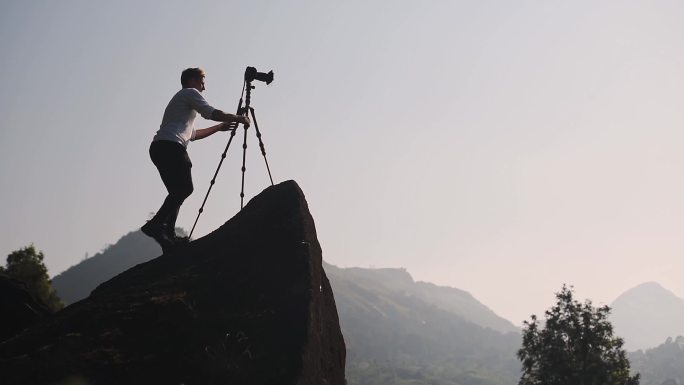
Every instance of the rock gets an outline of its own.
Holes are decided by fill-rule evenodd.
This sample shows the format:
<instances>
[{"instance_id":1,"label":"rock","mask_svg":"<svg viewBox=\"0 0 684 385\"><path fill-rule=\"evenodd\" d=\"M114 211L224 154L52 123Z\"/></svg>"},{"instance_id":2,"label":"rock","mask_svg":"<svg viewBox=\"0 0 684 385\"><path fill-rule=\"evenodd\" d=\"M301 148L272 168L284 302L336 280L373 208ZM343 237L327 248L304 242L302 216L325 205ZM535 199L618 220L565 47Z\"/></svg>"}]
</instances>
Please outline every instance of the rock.
<instances>
[{"instance_id":1,"label":"rock","mask_svg":"<svg viewBox=\"0 0 684 385\"><path fill-rule=\"evenodd\" d=\"M0 365L3 369L3 384L51 384L55 383L112 384L315 384L344 385L345 348L332 291L322 266L322 255L314 224L303 194L295 182L288 181L267 189L255 198L239 213L214 232L176 251L136 266L97 287L89 297L64 309L51 318L0 345Z\"/></svg>"},{"instance_id":2,"label":"rock","mask_svg":"<svg viewBox=\"0 0 684 385\"><path fill-rule=\"evenodd\" d=\"M0 341L3 341L14 336L24 329L48 317L52 312L47 305L29 293L24 283L0 273L0 313L4 315L0 319Z\"/></svg>"}]
</instances>

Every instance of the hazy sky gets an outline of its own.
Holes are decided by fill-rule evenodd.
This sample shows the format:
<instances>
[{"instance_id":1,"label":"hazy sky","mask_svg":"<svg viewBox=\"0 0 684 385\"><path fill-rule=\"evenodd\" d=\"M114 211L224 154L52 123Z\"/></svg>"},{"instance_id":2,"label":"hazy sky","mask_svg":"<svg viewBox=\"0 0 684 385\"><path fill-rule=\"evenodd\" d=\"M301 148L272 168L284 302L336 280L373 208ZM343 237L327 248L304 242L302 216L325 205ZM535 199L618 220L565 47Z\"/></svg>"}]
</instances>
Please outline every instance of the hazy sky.
<instances>
[{"instance_id":1,"label":"hazy sky","mask_svg":"<svg viewBox=\"0 0 684 385\"><path fill-rule=\"evenodd\" d=\"M277 73L274 84L258 84L252 98L276 182L294 178L305 191L327 262L344 267L405 267L415 278L468 290L494 311L516 323L549 307L562 283L574 284L580 297L607 304L625 290L645 281L656 281L684 297L684 106L684 2L678 1L318 1L2 1L0 7L0 178L2 185L0 212L0 253L4 255L32 242L44 252L52 276L141 226L162 201L166 191L146 152L170 97L180 88L179 77L183 68L201 66L207 71L205 98L213 105L233 113L238 101L246 65ZM195 233L202 236L219 226L239 210L241 148L232 147ZM182 208L178 225L190 229L229 135L222 133L189 145L196 191ZM252 132L247 163L246 195L250 198L268 185L268 176ZM202 128L211 124L199 118L195 127Z\"/></svg>"}]
</instances>

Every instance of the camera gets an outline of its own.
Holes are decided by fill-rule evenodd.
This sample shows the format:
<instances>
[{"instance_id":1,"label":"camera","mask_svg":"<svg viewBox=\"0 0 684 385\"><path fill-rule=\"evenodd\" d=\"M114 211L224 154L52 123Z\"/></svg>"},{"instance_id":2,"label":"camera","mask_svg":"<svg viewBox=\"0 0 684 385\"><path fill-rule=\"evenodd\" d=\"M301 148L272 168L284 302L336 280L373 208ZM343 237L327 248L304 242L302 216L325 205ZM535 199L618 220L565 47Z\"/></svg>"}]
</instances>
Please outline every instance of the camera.
<instances>
[{"instance_id":1,"label":"camera","mask_svg":"<svg viewBox=\"0 0 684 385\"><path fill-rule=\"evenodd\" d=\"M255 67L246 67L244 78L247 83L253 82L251 81L256 80L264 82L268 85L273 81L274 76L273 71L267 72L269 73L258 72Z\"/></svg>"}]
</instances>

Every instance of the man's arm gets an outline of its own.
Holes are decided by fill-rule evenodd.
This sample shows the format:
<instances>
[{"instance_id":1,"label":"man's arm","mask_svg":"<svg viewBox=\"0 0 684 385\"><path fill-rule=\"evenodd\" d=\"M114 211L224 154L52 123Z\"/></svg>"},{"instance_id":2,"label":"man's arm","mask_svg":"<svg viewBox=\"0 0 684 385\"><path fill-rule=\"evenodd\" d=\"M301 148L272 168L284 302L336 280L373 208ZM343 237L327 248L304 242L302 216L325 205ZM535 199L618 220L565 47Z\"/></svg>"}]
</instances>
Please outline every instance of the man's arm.
<instances>
[{"instance_id":1,"label":"man's arm","mask_svg":"<svg viewBox=\"0 0 684 385\"><path fill-rule=\"evenodd\" d=\"M212 113L211 118L212 120L224 122L204 129L195 130L193 137L190 139L193 141L205 138L219 131L224 131L236 129L237 125L241 123L248 127L249 127L251 122L249 117L225 113L220 110L216 109Z\"/></svg>"},{"instance_id":2,"label":"man's arm","mask_svg":"<svg viewBox=\"0 0 684 385\"><path fill-rule=\"evenodd\" d=\"M227 123L235 122L244 124L248 126L250 125L250 121L248 117L226 113L216 108L211 115L211 120L222 122L229 122Z\"/></svg>"},{"instance_id":3,"label":"man's arm","mask_svg":"<svg viewBox=\"0 0 684 385\"><path fill-rule=\"evenodd\" d=\"M232 122L228 123L223 123L219 124L203 129L195 130L193 137L190 139L193 141L205 138L217 132L231 130L236 128L238 124L237 122Z\"/></svg>"}]
</instances>

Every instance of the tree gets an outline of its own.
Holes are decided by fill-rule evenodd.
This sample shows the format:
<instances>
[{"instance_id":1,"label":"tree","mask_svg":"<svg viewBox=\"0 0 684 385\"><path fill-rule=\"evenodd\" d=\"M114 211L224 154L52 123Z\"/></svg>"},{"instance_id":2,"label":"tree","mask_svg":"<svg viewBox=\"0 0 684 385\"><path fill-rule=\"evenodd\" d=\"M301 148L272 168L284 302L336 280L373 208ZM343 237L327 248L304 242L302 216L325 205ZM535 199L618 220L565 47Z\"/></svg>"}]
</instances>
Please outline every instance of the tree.
<instances>
[{"instance_id":1,"label":"tree","mask_svg":"<svg viewBox=\"0 0 684 385\"><path fill-rule=\"evenodd\" d=\"M64 306L53 288L45 265L43 262L44 254L36 250L33 244L21 249L14 251L8 255L7 260L6 267L0 270L0 272L25 283L29 292L37 298L43 301L51 310L56 311L60 309Z\"/></svg>"},{"instance_id":2,"label":"tree","mask_svg":"<svg viewBox=\"0 0 684 385\"><path fill-rule=\"evenodd\" d=\"M622 348L623 340L613 335L613 326L607 319L611 309L607 306L595 308L589 300L581 303L573 299L573 290L564 285L560 293L556 293L557 304L545 312L545 322L543 326L534 314L529 321L524 322L522 347L518 352L518 357L522 363L522 375L518 385L639 385L639 374L630 377L630 365Z\"/></svg>"}]
</instances>

